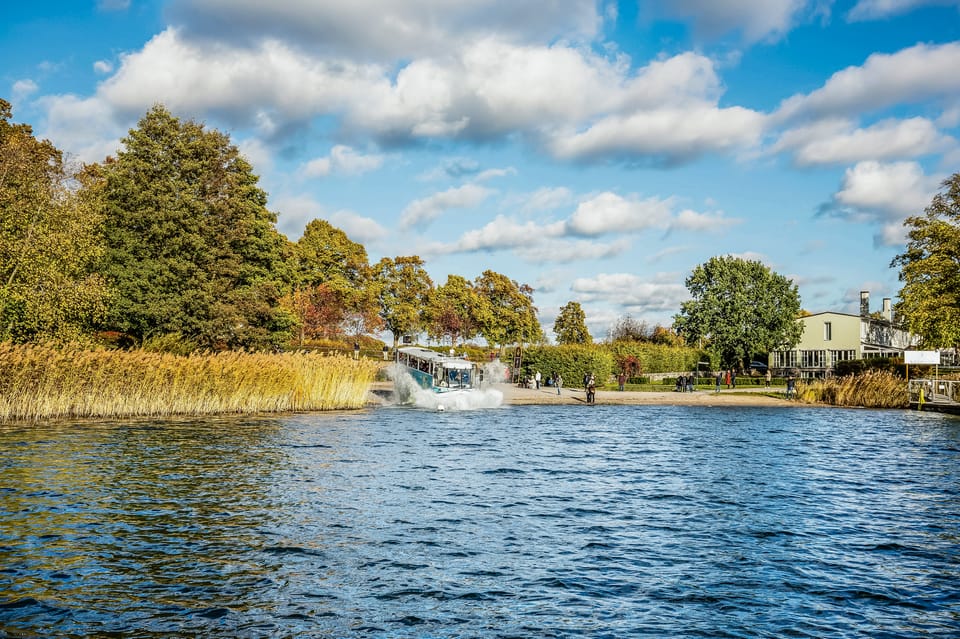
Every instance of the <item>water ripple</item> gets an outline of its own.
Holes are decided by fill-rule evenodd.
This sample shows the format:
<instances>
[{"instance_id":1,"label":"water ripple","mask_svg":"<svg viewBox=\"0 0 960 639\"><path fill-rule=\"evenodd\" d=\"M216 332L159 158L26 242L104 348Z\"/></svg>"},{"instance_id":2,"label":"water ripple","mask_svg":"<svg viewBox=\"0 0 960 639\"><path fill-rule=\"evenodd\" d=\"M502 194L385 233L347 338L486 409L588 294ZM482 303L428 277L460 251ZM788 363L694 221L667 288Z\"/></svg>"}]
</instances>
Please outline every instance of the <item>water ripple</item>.
<instances>
[{"instance_id":1,"label":"water ripple","mask_svg":"<svg viewBox=\"0 0 960 639\"><path fill-rule=\"evenodd\" d=\"M792 410L603 406L586 411L560 406L433 414L398 409L271 418L52 424L28 428L0 426L0 637L175 636L236 637L960 637L960 419L899 411Z\"/></svg>"}]
</instances>

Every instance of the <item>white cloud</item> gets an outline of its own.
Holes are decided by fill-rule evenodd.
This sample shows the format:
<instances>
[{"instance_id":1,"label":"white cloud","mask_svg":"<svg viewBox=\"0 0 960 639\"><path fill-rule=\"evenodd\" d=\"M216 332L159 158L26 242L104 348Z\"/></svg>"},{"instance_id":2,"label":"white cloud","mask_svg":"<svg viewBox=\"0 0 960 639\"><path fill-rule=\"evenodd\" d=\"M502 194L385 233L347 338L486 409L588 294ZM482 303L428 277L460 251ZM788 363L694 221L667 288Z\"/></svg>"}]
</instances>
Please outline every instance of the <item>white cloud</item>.
<instances>
[{"instance_id":1,"label":"white cloud","mask_svg":"<svg viewBox=\"0 0 960 639\"><path fill-rule=\"evenodd\" d=\"M400 218L400 224L402 228L425 225L438 217L447 210L453 209L472 208L478 206L495 191L475 184L467 184L460 187L452 188L412 202L403 211Z\"/></svg>"},{"instance_id":2,"label":"white cloud","mask_svg":"<svg viewBox=\"0 0 960 639\"><path fill-rule=\"evenodd\" d=\"M796 165L805 166L840 163L848 164L862 160L887 160L918 157L948 150L956 146L956 140L941 133L933 122L925 118L916 117L904 120L889 119L878 122L868 127L855 129L851 121L840 118L829 118L785 132L772 148L774 152L789 150L793 152Z\"/></svg>"},{"instance_id":3,"label":"white cloud","mask_svg":"<svg viewBox=\"0 0 960 639\"><path fill-rule=\"evenodd\" d=\"M498 216L481 228L465 232L457 241L450 244L435 244L426 251L435 254L463 253L510 249L533 246L548 238L556 238L564 236L564 222L556 222L544 225L530 221L522 223L504 216Z\"/></svg>"},{"instance_id":4,"label":"white cloud","mask_svg":"<svg viewBox=\"0 0 960 639\"><path fill-rule=\"evenodd\" d=\"M594 0L524 0L464 0L457 2L446 0L352 0L348 2L317 2L313 0L286 0L281 3L265 3L260 0L174 0L166 13L191 39L233 42L245 46L265 38L286 40L308 53L358 59L394 60L444 54L466 43L494 36L515 43L593 39L602 20Z\"/></svg>"},{"instance_id":5,"label":"white cloud","mask_svg":"<svg viewBox=\"0 0 960 639\"><path fill-rule=\"evenodd\" d=\"M764 126L765 117L761 114L741 107L719 108L713 105L703 104L638 112L627 116L612 116L601 119L583 132L555 136L551 142L551 151L560 159L593 159L606 157L649 158L661 163L670 164L688 161L709 152L729 151L752 146L758 142Z\"/></svg>"},{"instance_id":6,"label":"white cloud","mask_svg":"<svg viewBox=\"0 0 960 639\"><path fill-rule=\"evenodd\" d=\"M387 230L374 220L348 210L339 210L329 214L323 206L310 196L298 195L286 195L275 199L271 198L270 208L279 211L278 228L294 241L300 237L307 224L314 219L324 219L347 234L351 240L361 243L376 242L387 235Z\"/></svg>"},{"instance_id":7,"label":"white cloud","mask_svg":"<svg viewBox=\"0 0 960 639\"><path fill-rule=\"evenodd\" d=\"M930 202L940 182L940 178L926 176L919 164L912 162L883 163L866 160L846 170L841 188L834 196L836 203L861 211L877 214L886 219L896 218L921 213Z\"/></svg>"},{"instance_id":8,"label":"white cloud","mask_svg":"<svg viewBox=\"0 0 960 639\"><path fill-rule=\"evenodd\" d=\"M846 171L840 188L831 201L821 206L820 213L845 218L855 222L879 222L882 226L874 241L882 245L901 245L906 237L901 224L906 216L922 214L936 193L943 176L927 176L918 163L911 162L883 163L868 161L859 163Z\"/></svg>"},{"instance_id":9,"label":"white cloud","mask_svg":"<svg viewBox=\"0 0 960 639\"><path fill-rule=\"evenodd\" d=\"M939 45L919 44L892 54L875 53L868 57L863 66L852 66L836 73L820 88L806 95L798 94L784 101L774 117L779 120L799 117L825 117L833 115L852 115L900 104L921 102L925 100L954 97L960 93L960 75L955 70L960 67L960 41Z\"/></svg>"},{"instance_id":10,"label":"white cloud","mask_svg":"<svg viewBox=\"0 0 960 639\"><path fill-rule=\"evenodd\" d=\"M601 273L594 277L575 279L571 285L571 290L581 302L588 303L601 302L611 304L637 314L676 310L690 295L678 274L660 274L651 278L628 273L617 273L611 274Z\"/></svg>"},{"instance_id":11,"label":"white cloud","mask_svg":"<svg viewBox=\"0 0 960 639\"><path fill-rule=\"evenodd\" d=\"M808 4L807 0L673 0L661 3L660 12L667 16L692 20L695 30L703 36L712 39L730 32L738 31L747 42L778 39L795 25Z\"/></svg>"},{"instance_id":12,"label":"white cloud","mask_svg":"<svg viewBox=\"0 0 960 639\"><path fill-rule=\"evenodd\" d=\"M316 117L330 117L344 132L394 145L428 139L500 140L517 133L544 144L559 159L592 160L609 157L665 163L683 162L708 152L727 151L755 145L766 121L762 114L740 107L718 107L723 88L710 59L693 52L656 60L634 71L625 56L610 58L561 42L550 45L520 45L492 38L467 43L435 58L419 58L393 66L313 57L284 42L269 39L245 46L195 42L171 27L153 38L141 51L123 56L119 70L99 86L98 97L120 113L138 116L159 100L176 113L197 117L214 113L232 126L256 126L264 136L289 131Z\"/></svg>"},{"instance_id":13,"label":"white cloud","mask_svg":"<svg viewBox=\"0 0 960 639\"><path fill-rule=\"evenodd\" d=\"M716 211L704 213L697 212L689 209L686 209L679 212L670 223L670 228L688 231L696 231L715 232L724 230L728 227L741 224L743 220L739 218L731 218L727 217L720 211Z\"/></svg>"},{"instance_id":14,"label":"white cloud","mask_svg":"<svg viewBox=\"0 0 960 639\"><path fill-rule=\"evenodd\" d=\"M881 19L906 13L923 6L960 6L960 1L956 0L861 0L847 13L847 20L851 22Z\"/></svg>"},{"instance_id":15,"label":"white cloud","mask_svg":"<svg viewBox=\"0 0 960 639\"><path fill-rule=\"evenodd\" d=\"M108 104L95 98L85 99L69 95L43 97L39 99L47 114L46 128L41 135L55 143L57 147L75 156L80 160L86 162L101 162L109 155L115 155L120 146L120 139L126 132L125 127L117 123L115 114Z\"/></svg>"},{"instance_id":16,"label":"white cloud","mask_svg":"<svg viewBox=\"0 0 960 639\"><path fill-rule=\"evenodd\" d=\"M553 263L564 264L579 261L605 259L627 252L631 247L631 241L626 238L620 238L610 242L600 242L589 240L578 240L554 239L550 238L528 246L519 246L515 252L522 259L532 264Z\"/></svg>"},{"instance_id":17,"label":"white cloud","mask_svg":"<svg viewBox=\"0 0 960 639\"><path fill-rule=\"evenodd\" d=\"M331 150L328 156L317 158L306 163L302 169L302 173L309 177L325 177L332 174L351 175L359 175L379 168L384 163L384 156L377 154L364 155L345 145L335 145Z\"/></svg>"},{"instance_id":18,"label":"white cloud","mask_svg":"<svg viewBox=\"0 0 960 639\"><path fill-rule=\"evenodd\" d=\"M95 72L99 74L108 74L112 72L114 68L112 62L105 60L99 60L94 63L93 67Z\"/></svg>"},{"instance_id":19,"label":"white cloud","mask_svg":"<svg viewBox=\"0 0 960 639\"><path fill-rule=\"evenodd\" d=\"M29 97L38 91L39 87L36 82L30 79L22 79L14 82L12 86L12 97L14 101L19 101Z\"/></svg>"},{"instance_id":20,"label":"white cloud","mask_svg":"<svg viewBox=\"0 0 960 639\"><path fill-rule=\"evenodd\" d=\"M604 192L580 203L565 225L569 233L584 236L594 236L609 233L636 231L658 226L662 227L668 225L671 215L672 201L653 197L643 200L633 197L627 198L611 192Z\"/></svg>"},{"instance_id":21,"label":"white cloud","mask_svg":"<svg viewBox=\"0 0 960 639\"><path fill-rule=\"evenodd\" d=\"M520 196L515 198L519 205L521 212L528 214L551 211L557 210L562 207L568 206L574 202L574 194L568 187L543 187L531 193Z\"/></svg>"},{"instance_id":22,"label":"white cloud","mask_svg":"<svg viewBox=\"0 0 960 639\"><path fill-rule=\"evenodd\" d=\"M351 240L364 244L380 240L387 236L388 230L371 218L362 216L351 211L344 210L335 212L328 217L330 223L344 231Z\"/></svg>"}]
</instances>

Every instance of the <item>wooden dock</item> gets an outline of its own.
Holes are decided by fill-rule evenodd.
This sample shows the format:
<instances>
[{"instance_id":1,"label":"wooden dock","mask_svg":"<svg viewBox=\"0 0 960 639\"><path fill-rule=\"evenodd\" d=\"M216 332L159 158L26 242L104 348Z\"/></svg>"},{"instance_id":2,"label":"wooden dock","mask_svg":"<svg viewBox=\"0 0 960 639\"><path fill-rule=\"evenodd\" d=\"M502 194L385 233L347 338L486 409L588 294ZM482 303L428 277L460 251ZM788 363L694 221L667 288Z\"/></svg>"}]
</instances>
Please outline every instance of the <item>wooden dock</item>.
<instances>
[{"instance_id":1,"label":"wooden dock","mask_svg":"<svg viewBox=\"0 0 960 639\"><path fill-rule=\"evenodd\" d=\"M940 412L960 415L960 382L951 380L914 379L909 381L908 386L910 397L910 405L912 409Z\"/></svg>"}]
</instances>

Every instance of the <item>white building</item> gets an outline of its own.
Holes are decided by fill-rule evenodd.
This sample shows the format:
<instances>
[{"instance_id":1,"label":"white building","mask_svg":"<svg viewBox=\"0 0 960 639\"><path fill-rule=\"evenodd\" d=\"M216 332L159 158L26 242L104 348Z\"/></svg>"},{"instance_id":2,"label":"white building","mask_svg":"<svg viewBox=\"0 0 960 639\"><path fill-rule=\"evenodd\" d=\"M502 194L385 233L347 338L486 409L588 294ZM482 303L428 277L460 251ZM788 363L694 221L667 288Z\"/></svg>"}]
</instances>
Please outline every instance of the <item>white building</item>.
<instances>
[{"instance_id":1,"label":"white building","mask_svg":"<svg viewBox=\"0 0 960 639\"><path fill-rule=\"evenodd\" d=\"M901 357L904 350L915 347L919 342L919 337L910 333L895 320L889 298L884 298L881 311L871 315L869 308L869 292L861 291L860 315L834 312L821 312L796 319L803 327L802 339L792 350L771 352L769 364L777 372L799 371L801 378L822 377L831 374L836 363L847 360L866 359L874 357Z\"/></svg>"}]
</instances>

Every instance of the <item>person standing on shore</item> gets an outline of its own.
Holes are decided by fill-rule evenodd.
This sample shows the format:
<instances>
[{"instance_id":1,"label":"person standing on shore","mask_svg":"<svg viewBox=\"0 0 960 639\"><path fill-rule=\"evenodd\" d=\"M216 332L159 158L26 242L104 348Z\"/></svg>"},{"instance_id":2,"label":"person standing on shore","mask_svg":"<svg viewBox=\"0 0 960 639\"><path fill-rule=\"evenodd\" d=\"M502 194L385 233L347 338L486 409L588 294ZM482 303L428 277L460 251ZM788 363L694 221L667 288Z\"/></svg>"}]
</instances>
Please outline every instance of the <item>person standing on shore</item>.
<instances>
[{"instance_id":1,"label":"person standing on shore","mask_svg":"<svg viewBox=\"0 0 960 639\"><path fill-rule=\"evenodd\" d=\"M719 393L721 389L722 379L723 381L723 376L722 372L717 371L715 380L716 386L716 393Z\"/></svg>"},{"instance_id":2,"label":"person standing on shore","mask_svg":"<svg viewBox=\"0 0 960 639\"><path fill-rule=\"evenodd\" d=\"M768 368L765 374L765 387L769 388L771 385L772 376L771 372Z\"/></svg>"},{"instance_id":3,"label":"person standing on shore","mask_svg":"<svg viewBox=\"0 0 960 639\"><path fill-rule=\"evenodd\" d=\"M627 378L625 373L621 372L617 377L619 391L624 391L625 383Z\"/></svg>"},{"instance_id":4,"label":"person standing on shore","mask_svg":"<svg viewBox=\"0 0 960 639\"><path fill-rule=\"evenodd\" d=\"M535 386L538 391L540 389L541 379L541 374L539 370L537 370L534 377L535 381Z\"/></svg>"},{"instance_id":5,"label":"person standing on shore","mask_svg":"<svg viewBox=\"0 0 960 639\"><path fill-rule=\"evenodd\" d=\"M563 382L563 380L562 376L558 373L555 377L555 381L557 389L557 394L560 395Z\"/></svg>"},{"instance_id":6,"label":"person standing on shore","mask_svg":"<svg viewBox=\"0 0 960 639\"><path fill-rule=\"evenodd\" d=\"M725 382L728 389L730 388L730 383L731 371L727 370L725 374Z\"/></svg>"}]
</instances>

